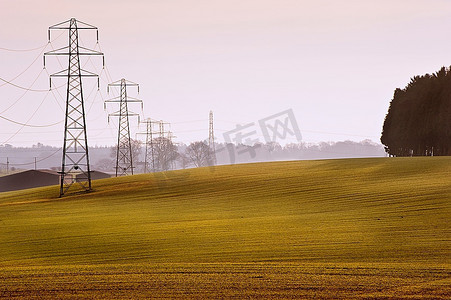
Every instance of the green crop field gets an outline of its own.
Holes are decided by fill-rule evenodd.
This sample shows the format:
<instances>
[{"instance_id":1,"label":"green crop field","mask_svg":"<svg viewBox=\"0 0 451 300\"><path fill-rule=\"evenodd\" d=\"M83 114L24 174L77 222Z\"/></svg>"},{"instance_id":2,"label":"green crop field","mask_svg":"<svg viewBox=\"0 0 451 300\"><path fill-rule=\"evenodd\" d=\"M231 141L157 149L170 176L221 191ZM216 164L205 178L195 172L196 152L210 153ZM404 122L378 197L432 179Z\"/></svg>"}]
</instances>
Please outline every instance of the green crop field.
<instances>
[{"instance_id":1,"label":"green crop field","mask_svg":"<svg viewBox=\"0 0 451 300\"><path fill-rule=\"evenodd\" d=\"M174 298L371 299L451 299L451 157L424 157L420 158L384 158L278 162L211 167L99 180L93 182L94 191L88 194L80 193L58 198L58 187L48 187L12 192L0 193L0 297L11 298Z\"/></svg>"}]
</instances>

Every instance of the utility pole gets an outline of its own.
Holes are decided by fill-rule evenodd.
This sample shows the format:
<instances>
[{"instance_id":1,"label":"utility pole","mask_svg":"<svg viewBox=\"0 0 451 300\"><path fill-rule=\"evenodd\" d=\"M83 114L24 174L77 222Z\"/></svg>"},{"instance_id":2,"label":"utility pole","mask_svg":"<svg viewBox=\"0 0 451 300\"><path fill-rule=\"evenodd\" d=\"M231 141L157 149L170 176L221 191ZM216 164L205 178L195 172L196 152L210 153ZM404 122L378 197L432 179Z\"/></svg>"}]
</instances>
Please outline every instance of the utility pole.
<instances>
[{"instance_id":1,"label":"utility pole","mask_svg":"<svg viewBox=\"0 0 451 300\"><path fill-rule=\"evenodd\" d=\"M37 157L34 157L34 170L37 170Z\"/></svg>"},{"instance_id":2,"label":"utility pole","mask_svg":"<svg viewBox=\"0 0 451 300\"><path fill-rule=\"evenodd\" d=\"M215 149L214 134L213 117L213 113L214 112L210 111L209 116L209 147L212 157L212 162L210 162L214 165L216 165L216 156Z\"/></svg>"},{"instance_id":3,"label":"utility pole","mask_svg":"<svg viewBox=\"0 0 451 300\"><path fill-rule=\"evenodd\" d=\"M7 166L6 171L7 174L9 174L9 157L7 157L7 161L6 166Z\"/></svg>"},{"instance_id":4,"label":"utility pole","mask_svg":"<svg viewBox=\"0 0 451 300\"><path fill-rule=\"evenodd\" d=\"M50 42L50 35L52 30L68 30L69 35L68 42L68 46L45 53L44 54L44 69L45 67L45 57L49 55L64 56L68 56L68 68L59 72L50 75L50 89L53 77L67 77L67 89L65 123L63 150L60 187L60 198L64 195L73 184L78 183L86 192L91 190L91 173L90 169L88 147L85 112L82 83L82 77L97 77L99 87L99 78L97 74L81 69L80 62L80 56L104 55L103 53L80 46L79 45L79 30L96 30L98 39L98 28L94 26L84 23L73 18L68 21L49 27L48 36Z\"/></svg>"},{"instance_id":5,"label":"utility pole","mask_svg":"<svg viewBox=\"0 0 451 300\"><path fill-rule=\"evenodd\" d=\"M120 105L119 111L108 115L108 122L110 117L110 116L119 117L118 136L116 159L116 177L120 176L133 175L133 154L130 135L129 117L134 116L138 116L138 124L139 122L139 114L128 111L128 103L132 103L137 102L141 103L141 109L142 107L142 100L127 96L127 87L137 87L139 92L139 84L131 82L121 78L121 80L108 84L108 93L110 87L120 87L120 96L105 101L105 109L106 107L106 103L119 103Z\"/></svg>"},{"instance_id":6,"label":"utility pole","mask_svg":"<svg viewBox=\"0 0 451 300\"><path fill-rule=\"evenodd\" d=\"M146 132L136 133L139 134L145 134L146 136L145 160L145 166L144 173L155 172L155 161L154 146L154 142L153 135L157 133L153 131L153 126L155 123L149 118L142 122L140 122L146 124Z\"/></svg>"}]
</instances>

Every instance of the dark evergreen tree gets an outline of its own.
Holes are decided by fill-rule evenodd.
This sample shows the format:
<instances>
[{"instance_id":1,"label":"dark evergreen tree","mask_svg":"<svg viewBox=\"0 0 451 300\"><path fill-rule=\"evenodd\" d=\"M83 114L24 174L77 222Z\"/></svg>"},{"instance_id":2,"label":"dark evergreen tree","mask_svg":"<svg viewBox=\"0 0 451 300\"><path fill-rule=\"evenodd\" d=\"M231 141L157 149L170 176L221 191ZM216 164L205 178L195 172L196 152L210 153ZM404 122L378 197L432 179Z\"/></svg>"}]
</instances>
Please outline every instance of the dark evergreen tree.
<instances>
[{"instance_id":1,"label":"dark evergreen tree","mask_svg":"<svg viewBox=\"0 0 451 300\"><path fill-rule=\"evenodd\" d=\"M443 67L440 71L432 75L428 74L421 76L417 76L413 77L408 85L403 89L396 89L384 122L381 141L385 146L386 152L394 156L413 156L436 155L451 155L451 69Z\"/></svg>"}]
</instances>

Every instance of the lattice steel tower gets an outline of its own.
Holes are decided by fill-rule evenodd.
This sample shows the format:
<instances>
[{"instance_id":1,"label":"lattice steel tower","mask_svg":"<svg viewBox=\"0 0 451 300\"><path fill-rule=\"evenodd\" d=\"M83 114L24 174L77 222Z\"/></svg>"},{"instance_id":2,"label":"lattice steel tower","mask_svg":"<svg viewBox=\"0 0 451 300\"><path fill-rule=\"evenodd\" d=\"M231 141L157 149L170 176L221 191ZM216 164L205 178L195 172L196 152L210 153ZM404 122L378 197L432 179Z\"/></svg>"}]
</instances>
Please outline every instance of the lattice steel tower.
<instances>
[{"instance_id":1,"label":"lattice steel tower","mask_svg":"<svg viewBox=\"0 0 451 300\"><path fill-rule=\"evenodd\" d=\"M141 132L136 134L145 134L146 136L145 160L144 173L155 172L155 157L154 140L153 135L157 133L153 131L153 124L156 124L149 118L142 122L142 123L146 124L146 132Z\"/></svg>"},{"instance_id":2,"label":"lattice steel tower","mask_svg":"<svg viewBox=\"0 0 451 300\"><path fill-rule=\"evenodd\" d=\"M68 56L68 68L54 74L50 75L50 87L52 86L52 77L67 77L67 91L63 150L60 186L60 197L64 195L72 185L78 183L84 191L91 191L91 173L89 159L85 112L82 83L82 77L98 77L98 75L80 68L80 56L89 55L103 55L103 53L80 46L79 45L79 30L96 30L98 39L98 28L94 26L84 23L73 18L68 21L49 27L48 34L49 42L52 30L68 30L69 34L69 45L65 47L44 53L44 68L46 55L61 55Z\"/></svg>"},{"instance_id":3,"label":"lattice steel tower","mask_svg":"<svg viewBox=\"0 0 451 300\"><path fill-rule=\"evenodd\" d=\"M213 117L213 113L214 112L210 111L209 116L209 148L211 152L212 160L212 164L215 165L216 165L216 156L215 149L214 134Z\"/></svg>"},{"instance_id":4,"label":"lattice steel tower","mask_svg":"<svg viewBox=\"0 0 451 300\"><path fill-rule=\"evenodd\" d=\"M117 81L108 85L108 93L110 87L120 87L120 96L105 101L105 103L119 103L120 105L119 111L111 114L107 117L114 116L119 117L118 135L118 139L116 157L116 177L118 176L133 175L133 152L130 135L130 131L129 116L137 116L139 121L139 114L128 111L128 103L139 102L142 109L142 101L136 98L130 97L127 94L127 87L136 86L139 94L139 84L131 82L124 79L119 80L121 81Z\"/></svg>"}]
</instances>

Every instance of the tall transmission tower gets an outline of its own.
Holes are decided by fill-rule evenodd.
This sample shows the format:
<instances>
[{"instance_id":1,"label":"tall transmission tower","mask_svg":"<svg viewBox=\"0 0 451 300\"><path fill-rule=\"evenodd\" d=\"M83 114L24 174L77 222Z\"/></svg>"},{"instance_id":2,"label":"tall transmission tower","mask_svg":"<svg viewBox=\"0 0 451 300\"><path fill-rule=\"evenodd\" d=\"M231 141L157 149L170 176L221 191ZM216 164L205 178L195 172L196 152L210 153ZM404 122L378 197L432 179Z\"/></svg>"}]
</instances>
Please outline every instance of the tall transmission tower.
<instances>
[{"instance_id":1,"label":"tall transmission tower","mask_svg":"<svg viewBox=\"0 0 451 300\"><path fill-rule=\"evenodd\" d=\"M212 110L211 112L210 110L209 117L209 148L211 152L212 158L212 164L215 165L216 165L216 157L215 148L214 133L213 114Z\"/></svg>"},{"instance_id":2,"label":"tall transmission tower","mask_svg":"<svg viewBox=\"0 0 451 300\"><path fill-rule=\"evenodd\" d=\"M145 160L145 162L144 173L155 172L155 157L154 140L153 136L158 133L153 131L153 126L155 123L149 118L142 122L140 122L146 124L146 132L141 132L136 134L145 134L146 136Z\"/></svg>"},{"instance_id":3,"label":"tall transmission tower","mask_svg":"<svg viewBox=\"0 0 451 300\"><path fill-rule=\"evenodd\" d=\"M130 128L129 117L134 116L138 116L138 124L139 122L139 114L128 111L128 103L132 103L137 102L141 103L141 109L142 107L142 100L127 96L127 87L137 87L139 92L139 84L131 82L123 79L109 84L107 88L109 93L110 87L120 87L120 94L119 96L105 101L105 109L106 107L106 103L119 103L120 107L118 111L108 115L108 121L111 116L119 117L118 138L116 156L116 177L128 175L133 175L133 152L130 135Z\"/></svg>"},{"instance_id":4,"label":"tall transmission tower","mask_svg":"<svg viewBox=\"0 0 451 300\"><path fill-rule=\"evenodd\" d=\"M50 87L52 86L52 77L67 77L67 90L65 120L64 138L60 186L60 198L64 195L73 184L77 183L86 191L91 191L91 172L90 168L85 113L82 83L82 77L97 77L99 87L99 79L98 75L82 69L80 65L80 56L104 55L103 53L80 46L79 45L79 30L96 30L98 39L98 28L72 18L69 20L49 27L48 34L49 42L52 30L68 30L69 34L68 42L68 46L48 52L44 53L44 68L45 66L45 57L49 55L64 56L68 56L68 68L59 72L50 75Z\"/></svg>"}]
</instances>

